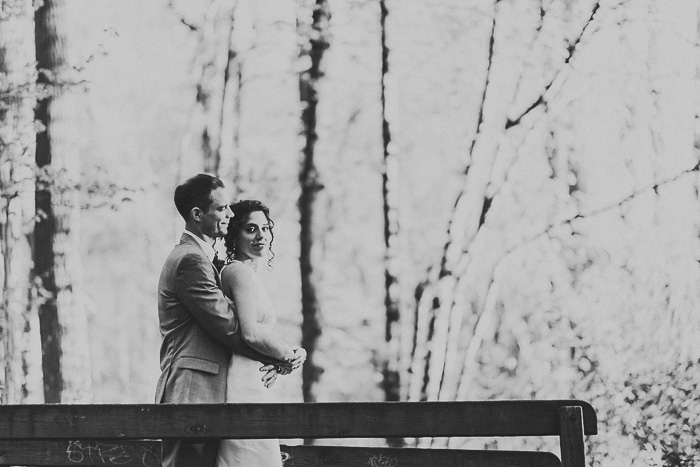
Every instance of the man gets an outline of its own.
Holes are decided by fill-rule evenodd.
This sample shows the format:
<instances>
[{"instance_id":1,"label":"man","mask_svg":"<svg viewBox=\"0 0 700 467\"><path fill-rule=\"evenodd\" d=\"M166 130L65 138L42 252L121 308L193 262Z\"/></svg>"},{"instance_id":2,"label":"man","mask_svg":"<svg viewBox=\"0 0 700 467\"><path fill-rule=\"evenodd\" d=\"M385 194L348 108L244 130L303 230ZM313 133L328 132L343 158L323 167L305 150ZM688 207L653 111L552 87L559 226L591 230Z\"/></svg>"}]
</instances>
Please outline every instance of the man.
<instances>
[{"instance_id":1,"label":"man","mask_svg":"<svg viewBox=\"0 0 700 467\"><path fill-rule=\"evenodd\" d=\"M176 207L186 224L181 240L168 257L162 269L158 289L158 309L162 343L160 353L161 375L157 384L156 403L225 403L228 364L232 351L269 363L277 363L253 350L242 342L236 318L220 288L218 274L212 262L215 256L214 242L226 233L229 220L233 215L229 207L223 182L218 178L200 173L176 187L174 199ZM193 443L186 440L162 440L162 458L164 467L199 467L214 466L218 447L218 440ZM265 383L271 384L276 377L276 365L268 365L263 367Z\"/></svg>"}]
</instances>

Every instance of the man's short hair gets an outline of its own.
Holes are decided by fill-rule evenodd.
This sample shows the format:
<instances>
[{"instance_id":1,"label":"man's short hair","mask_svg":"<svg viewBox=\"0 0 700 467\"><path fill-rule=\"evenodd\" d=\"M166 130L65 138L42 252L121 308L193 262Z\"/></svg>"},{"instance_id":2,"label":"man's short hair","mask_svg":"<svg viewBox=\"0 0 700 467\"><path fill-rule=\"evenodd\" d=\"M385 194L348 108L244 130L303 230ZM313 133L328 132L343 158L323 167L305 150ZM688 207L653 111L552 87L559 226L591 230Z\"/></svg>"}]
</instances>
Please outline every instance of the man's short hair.
<instances>
[{"instance_id":1,"label":"man's short hair","mask_svg":"<svg viewBox=\"0 0 700 467\"><path fill-rule=\"evenodd\" d=\"M206 212L214 201L210 193L216 189L223 188L224 184L219 178L206 174L198 174L186 180L175 188L174 200L177 210L184 219L188 222L191 211L195 206Z\"/></svg>"}]
</instances>

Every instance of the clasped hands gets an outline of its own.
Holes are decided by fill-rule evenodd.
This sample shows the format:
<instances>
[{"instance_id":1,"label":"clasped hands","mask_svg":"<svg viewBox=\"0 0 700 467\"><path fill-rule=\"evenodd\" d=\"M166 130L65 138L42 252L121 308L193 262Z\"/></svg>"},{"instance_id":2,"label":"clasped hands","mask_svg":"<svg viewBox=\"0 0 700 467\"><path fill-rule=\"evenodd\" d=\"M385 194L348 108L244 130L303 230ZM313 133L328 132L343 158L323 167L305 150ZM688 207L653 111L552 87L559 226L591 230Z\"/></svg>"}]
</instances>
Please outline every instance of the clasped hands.
<instances>
[{"instance_id":1,"label":"clasped hands","mask_svg":"<svg viewBox=\"0 0 700 467\"><path fill-rule=\"evenodd\" d=\"M275 364L268 364L260 367L260 371L264 373L262 380L266 388L272 387L278 375L287 375L300 367L306 359L307 353L304 348L299 347L293 348L293 355Z\"/></svg>"}]
</instances>

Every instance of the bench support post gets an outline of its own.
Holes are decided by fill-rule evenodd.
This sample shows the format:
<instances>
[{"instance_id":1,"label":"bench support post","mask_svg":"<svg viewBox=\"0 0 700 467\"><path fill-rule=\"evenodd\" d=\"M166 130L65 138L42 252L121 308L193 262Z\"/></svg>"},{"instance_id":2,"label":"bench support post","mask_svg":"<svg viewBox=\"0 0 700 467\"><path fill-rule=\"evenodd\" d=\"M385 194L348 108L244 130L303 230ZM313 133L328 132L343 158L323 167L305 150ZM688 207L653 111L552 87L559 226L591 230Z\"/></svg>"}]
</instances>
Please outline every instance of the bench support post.
<instances>
[{"instance_id":1,"label":"bench support post","mask_svg":"<svg viewBox=\"0 0 700 467\"><path fill-rule=\"evenodd\" d=\"M585 456L584 433L582 408L578 406L564 406L559 408L560 429L561 467L585 467Z\"/></svg>"}]
</instances>

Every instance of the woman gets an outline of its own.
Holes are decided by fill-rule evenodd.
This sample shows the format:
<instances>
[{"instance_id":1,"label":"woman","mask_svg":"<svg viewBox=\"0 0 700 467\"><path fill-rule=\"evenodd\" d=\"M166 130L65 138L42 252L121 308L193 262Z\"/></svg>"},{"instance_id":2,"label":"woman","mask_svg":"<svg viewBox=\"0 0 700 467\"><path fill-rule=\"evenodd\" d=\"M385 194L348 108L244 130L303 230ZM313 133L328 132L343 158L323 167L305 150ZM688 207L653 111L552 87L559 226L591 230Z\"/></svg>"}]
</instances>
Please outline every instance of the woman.
<instances>
[{"instance_id":1,"label":"woman","mask_svg":"<svg viewBox=\"0 0 700 467\"><path fill-rule=\"evenodd\" d=\"M224 293L234 304L240 326L242 339L254 349L277 360L288 362L283 366L278 367L278 373L285 374L301 366L307 356L303 348L290 345L271 334L276 322L276 314L258 272L269 265L272 259L271 245L274 237L272 231L273 223L269 215L269 209L258 200L243 200L231 206L234 216L231 220L225 239L227 254L226 264L221 271L221 280ZM263 381L260 362L233 353L229 367L226 402L247 403L276 402L269 390L275 378ZM275 439L253 440L221 440L217 463L218 467L250 466L269 467L282 467L279 441Z\"/></svg>"}]
</instances>

